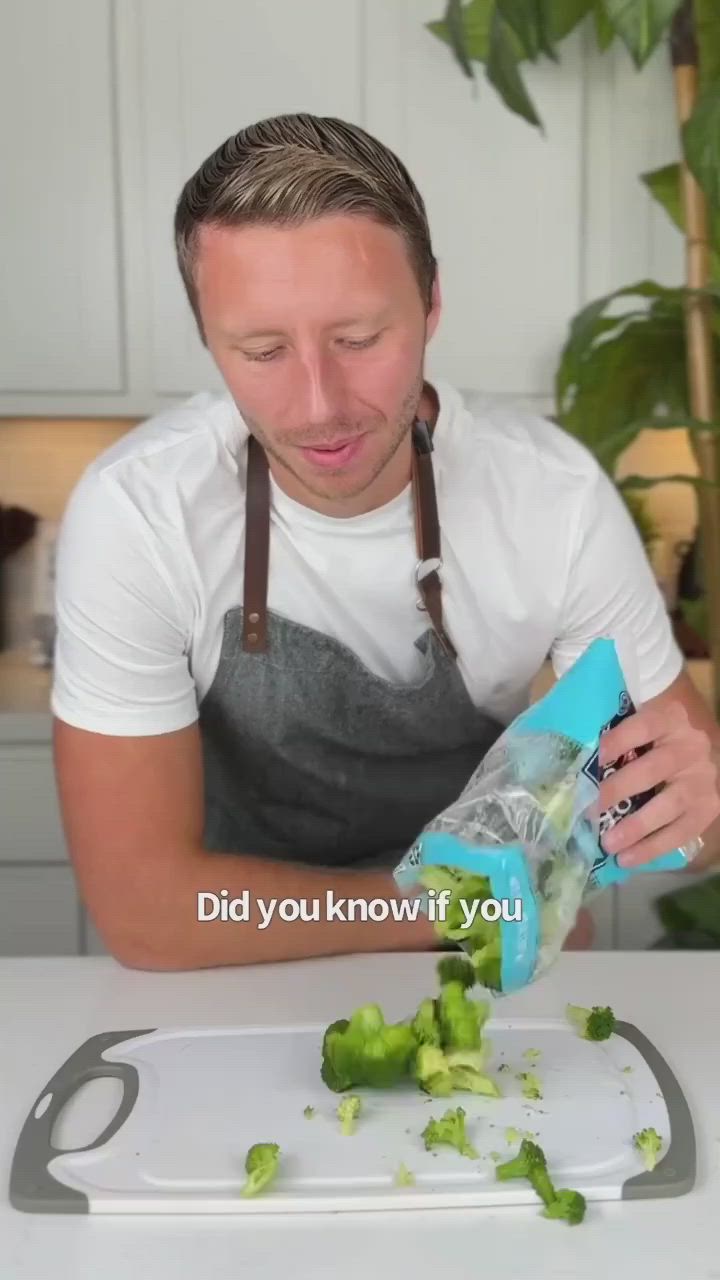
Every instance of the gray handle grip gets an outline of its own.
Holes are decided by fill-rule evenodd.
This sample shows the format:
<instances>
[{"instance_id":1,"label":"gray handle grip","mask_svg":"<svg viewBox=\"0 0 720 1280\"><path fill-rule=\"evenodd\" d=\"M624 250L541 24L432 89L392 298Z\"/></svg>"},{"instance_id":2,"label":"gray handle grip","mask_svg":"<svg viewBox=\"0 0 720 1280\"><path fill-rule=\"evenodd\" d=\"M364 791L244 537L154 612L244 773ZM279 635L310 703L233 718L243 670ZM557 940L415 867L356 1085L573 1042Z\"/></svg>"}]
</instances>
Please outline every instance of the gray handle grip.
<instances>
[{"instance_id":1,"label":"gray handle grip","mask_svg":"<svg viewBox=\"0 0 720 1280\"><path fill-rule=\"evenodd\" d=\"M694 1186L696 1175L696 1147L694 1127L689 1106L679 1083L670 1067L653 1043L633 1025L618 1020L615 1033L624 1037L640 1051L654 1075L667 1107L670 1125L670 1139L668 1149L652 1171L644 1170L623 1184L622 1199L677 1196L687 1194Z\"/></svg>"},{"instance_id":2,"label":"gray handle grip","mask_svg":"<svg viewBox=\"0 0 720 1280\"><path fill-rule=\"evenodd\" d=\"M117 1111L100 1135L90 1143L75 1151L88 1151L102 1146L119 1130L133 1110L139 1092L139 1078L136 1069L128 1063L104 1061L101 1056L104 1050L123 1041L149 1034L155 1029L101 1033L88 1039L66 1060L36 1098L24 1123L17 1142L10 1174L9 1198L12 1205L21 1211L38 1213L63 1212L87 1213L89 1208L87 1197L82 1193L57 1181L48 1171L48 1164L53 1157L61 1153L51 1142L54 1124L62 1109L82 1085L94 1079L106 1077L119 1078L123 1084L123 1097ZM50 1094L50 1100L40 1116L35 1115L39 1105Z\"/></svg>"}]
</instances>

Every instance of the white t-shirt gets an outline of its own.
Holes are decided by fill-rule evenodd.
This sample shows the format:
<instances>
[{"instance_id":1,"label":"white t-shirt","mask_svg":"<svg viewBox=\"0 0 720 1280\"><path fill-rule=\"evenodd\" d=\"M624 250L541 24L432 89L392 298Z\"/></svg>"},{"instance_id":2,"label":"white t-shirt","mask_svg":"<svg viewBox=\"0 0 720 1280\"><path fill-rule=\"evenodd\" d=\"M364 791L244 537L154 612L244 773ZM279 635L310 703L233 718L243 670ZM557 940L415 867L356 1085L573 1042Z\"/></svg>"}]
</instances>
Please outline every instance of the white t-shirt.
<instances>
[{"instance_id":1,"label":"white t-shirt","mask_svg":"<svg viewBox=\"0 0 720 1280\"><path fill-rule=\"evenodd\" d=\"M56 561L56 642L51 707L56 716L76 727L110 735L157 735L194 723L218 665L225 612L243 603L245 424L229 392L200 394L139 424L93 461L72 491L61 522ZM469 410L455 387L434 380L440 403L433 457L442 538L444 614L472 700L507 724L527 705L530 685L548 654L560 676L598 634L614 637L635 704L664 691L684 665L666 609L637 532L615 487L586 448L552 422L521 408L487 400ZM341 640L372 672L399 683L417 679L422 658L413 641L431 624L417 606L415 533L410 485L390 503L367 514L345 519L320 515L291 499L271 480L269 609Z\"/></svg>"}]
</instances>

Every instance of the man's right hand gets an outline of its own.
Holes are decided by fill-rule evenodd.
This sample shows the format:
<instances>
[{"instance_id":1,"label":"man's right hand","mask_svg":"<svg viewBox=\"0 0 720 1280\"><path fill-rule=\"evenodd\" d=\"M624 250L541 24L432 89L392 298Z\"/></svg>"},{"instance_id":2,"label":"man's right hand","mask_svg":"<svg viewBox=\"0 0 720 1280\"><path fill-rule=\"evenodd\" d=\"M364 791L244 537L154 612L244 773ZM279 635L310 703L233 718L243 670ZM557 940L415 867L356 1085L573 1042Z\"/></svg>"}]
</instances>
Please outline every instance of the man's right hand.
<instances>
[{"instance_id":1,"label":"man's right hand","mask_svg":"<svg viewBox=\"0 0 720 1280\"><path fill-rule=\"evenodd\" d=\"M108 950L126 967L173 970L268 962L351 952L433 949L438 941L433 923L419 912L416 920L327 920L325 909L326 893L331 890L334 903L341 898L400 900L391 872L317 868L245 854L209 852L203 848L204 809L201 742L197 723L173 733L140 737L119 737L83 731L55 718L53 727L56 776L65 837L83 901ZM225 889L229 900L248 892L251 921L198 920L198 895L203 891L219 896ZM258 929L261 917L254 907L258 899L319 900L319 920L286 922L275 914L265 929Z\"/></svg>"}]
</instances>

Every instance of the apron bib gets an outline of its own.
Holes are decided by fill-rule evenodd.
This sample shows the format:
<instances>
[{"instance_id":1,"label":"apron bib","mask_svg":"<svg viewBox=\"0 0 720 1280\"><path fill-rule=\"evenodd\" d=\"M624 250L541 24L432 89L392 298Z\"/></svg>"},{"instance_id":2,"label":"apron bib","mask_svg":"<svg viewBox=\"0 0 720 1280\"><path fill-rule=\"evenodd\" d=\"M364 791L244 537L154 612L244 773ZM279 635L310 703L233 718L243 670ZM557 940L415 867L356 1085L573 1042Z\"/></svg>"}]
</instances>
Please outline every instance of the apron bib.
<instances>
[{"instance_id":1,"label":"apron bib","mask_svg":"<svg viewBox=\"0 0 720 1280\"><path fill-rule=\"evenodd\" d=\"M248 440L243 604L225 613L221 652L214 680L198 710L204 757L205 824L204 843L207 850L254 855L324 867L395 867L427 823L457 798L473 771L506 726L473 705L457 666L457 656L442 619L440 537L432 463L432 437L426 421L413 424L413 494L419 563L415 574L422 608L432 623L415 643L423 659L420 677L411 684L396 684L374 674L339 640L267 610L270 510L267 456L252 435Z\"/></svg>"}]
</instances>

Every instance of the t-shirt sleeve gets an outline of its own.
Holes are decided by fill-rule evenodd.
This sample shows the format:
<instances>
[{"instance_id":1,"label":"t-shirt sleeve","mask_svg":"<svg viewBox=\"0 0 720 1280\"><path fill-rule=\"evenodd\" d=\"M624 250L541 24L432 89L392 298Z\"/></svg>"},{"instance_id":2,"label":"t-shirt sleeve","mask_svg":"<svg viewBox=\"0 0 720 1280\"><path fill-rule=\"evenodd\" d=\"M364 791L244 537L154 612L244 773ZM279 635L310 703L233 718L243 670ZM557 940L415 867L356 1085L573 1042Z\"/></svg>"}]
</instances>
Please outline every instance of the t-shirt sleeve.
<instances>
[{"instance_id":1,"label":"t-shirt sleeve","mask_svg":"<svg viewBox=\"0 0 720 1280\"><path fill-rule=\"evenodd\" d=\"M156 735L182 728L198 719L196 694L188 659L188 628L179 590L175 588L168 549L124 491L107 479L106 473L89 471L84 475L72 493L61 520L56 549L55 580L55 647L50 705L53 713L61 720L78 728L109 735Z\"/></svg>"},{"instance_id":2,"label":"t-shirt sleeve","mask_svg":"<svg viewBox=\"0 0 720 1280\"><path fill-rule=\"evenodd\" d=\"M664 691L681 672L685 660L674 635L667 607L638 531L626 505L611 478L598 464L589 482L579 484L575 526L569 533L566 588L559 632L549 653L556 676L562 675L594 639L602 635L614 639L628 689L637 706Z\"/></svg>"}]
</instances>

